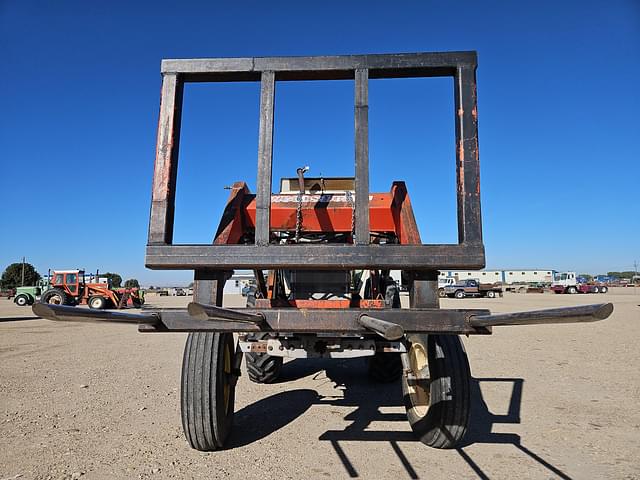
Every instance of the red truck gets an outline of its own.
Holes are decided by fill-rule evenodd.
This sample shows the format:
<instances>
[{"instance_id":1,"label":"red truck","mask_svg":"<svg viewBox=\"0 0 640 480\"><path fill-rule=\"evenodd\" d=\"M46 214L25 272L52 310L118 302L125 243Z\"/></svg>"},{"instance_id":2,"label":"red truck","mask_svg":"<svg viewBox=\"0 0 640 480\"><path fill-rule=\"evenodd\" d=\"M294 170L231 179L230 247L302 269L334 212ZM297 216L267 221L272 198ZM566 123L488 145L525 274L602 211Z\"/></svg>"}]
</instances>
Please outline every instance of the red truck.
<instances>
[{"instance_id":1,"label":"red truck","mask_svg":"<svg viewBox=\"0 0 640 480\"><path fill-rule=\"evenodd\" d=\"M554 275L554 280L551 286L552 291L557 294L568 293L566 294L585 293L606 293L608 289L607 285L597 283L581 282L580 279L575 272L559 272Z\"/></svg>"}]
</instances>

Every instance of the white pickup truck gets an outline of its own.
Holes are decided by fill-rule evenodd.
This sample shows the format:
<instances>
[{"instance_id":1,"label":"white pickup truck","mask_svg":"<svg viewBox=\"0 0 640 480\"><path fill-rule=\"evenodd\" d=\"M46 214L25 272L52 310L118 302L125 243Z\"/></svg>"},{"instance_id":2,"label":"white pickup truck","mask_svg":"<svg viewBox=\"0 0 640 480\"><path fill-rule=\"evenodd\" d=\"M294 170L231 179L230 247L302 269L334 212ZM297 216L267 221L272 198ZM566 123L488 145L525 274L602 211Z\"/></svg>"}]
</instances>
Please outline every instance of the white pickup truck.
<instances>
[{"instance_id":1,"label":"white pickup truck","mask_svg":"<svg viewBox=\"0 0 640 480\"><path fill-rule=\"evenodd\" d=\"M444 278L438 278L438 295L441 299L442 298L446 296L445 287L450 285L454 285L456 283L456 279L453 277L446 277Z\"/></svg>"}]
</instances>

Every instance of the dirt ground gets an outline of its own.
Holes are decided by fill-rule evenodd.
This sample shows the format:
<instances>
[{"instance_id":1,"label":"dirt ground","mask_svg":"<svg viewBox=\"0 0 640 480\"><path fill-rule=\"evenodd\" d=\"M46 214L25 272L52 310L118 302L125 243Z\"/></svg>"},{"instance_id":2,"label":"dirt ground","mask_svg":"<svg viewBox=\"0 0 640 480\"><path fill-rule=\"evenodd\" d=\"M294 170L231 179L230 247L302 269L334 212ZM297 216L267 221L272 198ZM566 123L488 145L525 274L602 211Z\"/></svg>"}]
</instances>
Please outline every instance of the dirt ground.
<instances>
[{"instance_id":1,"label":"dirt ground","mask_svg":"<svg viewBox=\"0 0 640 480\"><path fill-rule=\"evenodd\" d=\"M442 307L487 307L500 312L609 301L616 306L611 319L592 324L495 328L495 335L465 339L473 374L472 427L461 449L445 451L431 449L414 440L403 411L400 384L380 385L368 382L362 359L338 361L323 360L289 361L284 368L284 381L273 385L253 385L243 374L237 388L235 430L225 451L204 454L190 449L181 432L179 378L185 334L141 335L130 325L57 323L34 318L28 308L20 308L0 298L0 479L117 478L276 478L285 479L338 478L513 478L640 479L640 349L640 290L614 289L605 295L506 294L503 299L444 299ZM185 304L188 298L150 298L151 303ZM225 299L230 306L243 301L237 296Z\"/></svg>"}]
</instances>

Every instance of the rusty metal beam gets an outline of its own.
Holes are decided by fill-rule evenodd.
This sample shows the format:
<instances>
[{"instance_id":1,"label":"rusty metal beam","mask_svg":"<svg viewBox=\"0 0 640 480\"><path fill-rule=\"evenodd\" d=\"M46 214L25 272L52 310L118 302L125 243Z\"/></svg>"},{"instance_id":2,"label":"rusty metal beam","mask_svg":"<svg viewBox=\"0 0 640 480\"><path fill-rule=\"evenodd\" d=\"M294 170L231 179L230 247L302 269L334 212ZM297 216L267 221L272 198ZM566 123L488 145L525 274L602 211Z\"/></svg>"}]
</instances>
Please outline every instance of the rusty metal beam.
<instances>
[{"instance_id":1,"label":"rusty metal beam","mask_svg":"<svg viewBox=\"0 0 640 480\"><path fill-rule=\"evenodd\" d=\"M194 302L222 306L224 285L227 278L231 277L231 272L216 270L211 271L207 270L195 270L194 279Z\"/></svg>"},{"instance_id":2,"label":"rusty metal beam","mask_svg":"<svg viewBox=\"0 0 640 480\"><path fill-rule=\"evenodd\" d=\"M272 173L273 131L274 115L275 81L274 73L270 71L262 72L259 135L258 158L257 188L256 197L256 217L255 244L261 246L268 245L269 241L270 211L271 201Z\"/></svg>"},{"instance_id":3,"label":"rusty metal beam","mask_svg":"<svg viewBox=\"0 0 640 480\"><path fill-rule=\"evenodd\" d=\"M432 52L405 54L381 54L334 56L294 57L263 57L184 59L163 59L161 68L163 73L176 73L184 75L186 81L236 81L259 80L261 72L268 71L276 72L277 80L308 80L353 79L356 69L366 69L370 71L369 78L427 77L434 76L452 76L459 65L476 65L476 52Z\"/></svg>"},{"instance_id":4,"label":"rusty metal beam","mask_svg":"<svg viewBox=\"0 0 640 480\"><path fill-rule=\"evenodd\" d=\"M191 269L271 268L302 268L312 262L320 268L401 268L407 270L436 270L440 268L481 268L485 265L481 225L475 70L476 52L429 53L303 57L236 58L165 60L162 65L163 82L157 153L146 263L150 268ZM368 164L367 79L375 78L430 77L428 76L450 76L454 78L458 220L459 245L417 245L414 250L377 250L368 245L368 213L366 208L368 185ZM313 250L297 250L282 251L281 246L268 245L269 238L274 89L276 81L311 79L328 79L350 78L355 80L356 160L356 250L346 250L340 246L313 246ZM241 81L246 80L262 81L261 108L255 250L238 250L231 246L172 245L180 113L182 98L182 83L192 81ZM412 235L406 243L419 243L419 235Z\"/></svg>"},{"instance_id":5,"label":"rusty metal beam","mask_svg":"<svg viewBox=\"0 0 640 480\"><path fill-rule=\"evenodd\" d=\"M318 245L275 245L263 246L241 245L195 245L147 246L145 265L152 269L240 269L275 268L308 269L311 264L314 269L342 269L371 268L414 270L459 269L479 269L484 267L485 258L483 245L378 245L358 246L343 244Z\"/></svg>"},{"instance_id":6,"label":"rusty metal beam","mask_svg":"<svg viewBox=\"0 0 640 480\"><path fill-rule=\"evenodd\" d=\"M478 139L477 116L476 79L475 66L458 66L454 80L455 90L454 94L456 115L455 116L456 148L457 190L458 225L459 243L482 243L481 213L480 206L480 181Z\"/></svg>"},{"instance_id":7,"label":"rusty metal beam","mask_svg":"<svg viewBox=\"0 0 640 480\"><path fill-rule=\"evenodd\" d=\"M370 240L369 209L369 172L368 117L368 69L356 69L355 75L355 180L355 245L368 245Z\"/></svg>"},{"instance_id":8,"label":"rusty metal beam","mask_svg":"<svg viewBox=\"0 0 640 480\"><path fill-rule=\"evenodd\" d=\"M155 326L139 326L139 332L180 332L213 331L246 332L269 331L297 333L336 333L373 334L370 330L359 322L363 314L398 325L407 333L413 332L463 334L489 334L491 329L472 327L468 320L474 316L488 315L489 311L485 309L453 309L449 310L431 309L393 309L377 310L355 309L323 310L309 310L289 308L263 310L251 309L234 309L239 312L260 313L265 319L262 325L258 326L247 322L217 321L211 320L205 321L192 317L184 310L162 310L157 313L161 321Z\"/></svg>"},{"instance_id":9,"label":"rusty metal beam","mask_svg":"<svg viewBox=\"0 0 640 480\"><path fill-rule=\"evenodd\" d=\"M175 196L177 173L183 91L182 79L176 73L163 75L160 112L158 125L156 155L154 170L151 211L148 238L148 245L172 244L174 220Z\"/></svg>"},{"instance_id":10,"label":"rusty metal beam","mask_svg":"<svg viewBox=\"0 0 640 480\"><path fill-rule=\"evenodd\" d=\"M409 277L409 302L411 308L439 308L439 298L437 294L438 286L438 271L413 271L407 273Z\"/></svg>"}]
</instances>

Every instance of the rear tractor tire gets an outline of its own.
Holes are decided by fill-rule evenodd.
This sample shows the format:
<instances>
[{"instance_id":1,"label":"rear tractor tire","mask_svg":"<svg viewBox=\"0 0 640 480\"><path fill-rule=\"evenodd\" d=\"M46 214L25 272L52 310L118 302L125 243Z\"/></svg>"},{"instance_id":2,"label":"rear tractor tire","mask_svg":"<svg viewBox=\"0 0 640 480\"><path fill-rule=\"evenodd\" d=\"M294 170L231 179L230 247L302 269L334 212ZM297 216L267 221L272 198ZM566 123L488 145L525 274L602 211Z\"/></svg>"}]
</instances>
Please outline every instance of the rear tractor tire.
<instances>
[{"instance_id":1,"label":"rear tractor tire","mask_svg":"<svg viewBox=\"0 0 640 480\"><path fill-rule=\"evenodd\" d=\"M464 291L460 290L457 290L454 295L456 299L461 299L465 298L465 294Z\"/></svg>"},{"instance_id":2,"label":"rear tractor tire","mask_svg":"<svg viewBox=\"0 0 640 480\"><path fill-rule=\"evenodd\" d=\"M245 353L246 368L249 379L253 382L267 384L275 382L279 377L282 369L283 361L283 357L272 356L266 353ZM250 341L253 340L262 340L268 338L268 333L262 333L258 334L250 334L245 338Z\"/></svg>"},{"instance_id":3,"label":"rear tractor tire","mask_svg":"<svg viewBox=\"0 0 640 480\"><path fill-rule=\"evenodd\" d=\"M90 309L103 309L107 308L107 300L105 297L99 296L91 296L88 300L88 305Z\"/></svg>"},{"instance_id":4,"label":"rear tractor tire","mask_svg":"<svg viewBox=\"0 0 640 480\"><path fill-rule=\"evenodd\" d=\"M40 303L58 305L69 305L69 299L64 291L56 288L45 291L46 292L41 296Z\"/></svg>"},{"instance_id":5,"label":"rear tractor tire","mask_svg":"<svg viewBox=\"0 0 640 480\"><path fill-rule=\"evenodd\" d=\"M410 343L405 359L411 375L403 374L402 387L407 416L412 429L421 442L431 447L443 449L456 447L465 435L468 426L470 407L470 385L471 375L467 356L460 338L456 335L435 335L413 334L407 337Z\"/></svg>"},{"instance_id":6,"label":"rear tractor tire","mask_svg":"<svg viewBox=\"0 0 640 480\"><path fill-rule=\"evenodd\" d=\"M490 290L488 292L487 290L486 296L489 298L495 298L496 295L494 291Z\"/></svg>"},{"instance_id":7,"label":"rear tractor tire","mask_svg":"<svg viewBox=\"0 0 640 480\"><path fill-rule=\"evenodd\" d=\"M576 294L577 292L577 291L576 287L570 286L569 288L568 286L567 292L570 294Z\"/></svg>"},{"instance_id":8,"label":"rear tractor tire","mask_svg":"<svg viewBox=\"0 0 640 480\"><path fill-rule=\"evenodd\" d=\"M606 286L601 286L600 289L600 293L607 293L608 289L608 287Z\"/></svg>"},{"instance_id":9,"label":"rear tractor tire","mask_svg":"<svg viewBox=\"0 0 640 480\"><path fill-rule=\"evenodd\" d=\"M401 359L399 353L386 353L380 352L368 357L368 373L371 380L382 383L390 383L399 379L402 375L403 369Z\"/></svg>"},{"instance_id":10,"label":"rear tractor tire","mask_svg":"<svg viewBox=\"0 0 640 480\"><path fill-rule=\"evenodd\" d=\"M188 334L183 358L181 388L181 413L184 432L191 447L200 451L212 451L222 448L232 429L234 411L235 389L238 373L233 368L235 351L233 333L198 332Z\"/></svg>"}]
</instances>

